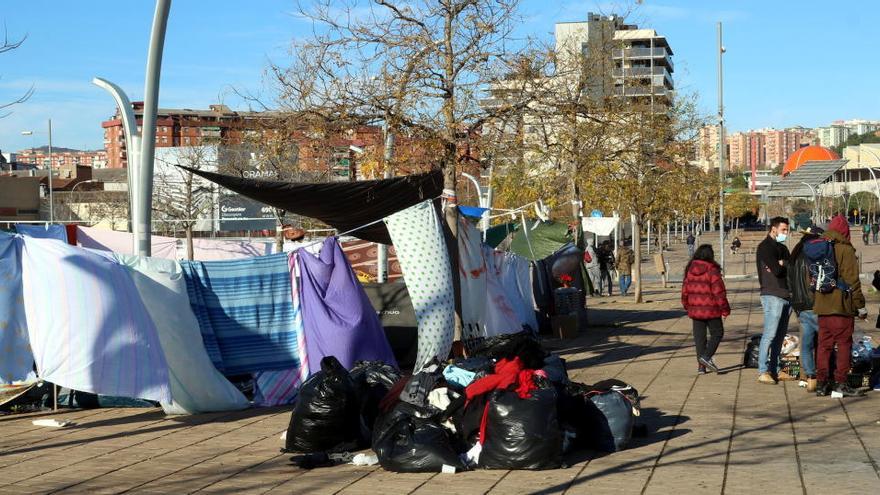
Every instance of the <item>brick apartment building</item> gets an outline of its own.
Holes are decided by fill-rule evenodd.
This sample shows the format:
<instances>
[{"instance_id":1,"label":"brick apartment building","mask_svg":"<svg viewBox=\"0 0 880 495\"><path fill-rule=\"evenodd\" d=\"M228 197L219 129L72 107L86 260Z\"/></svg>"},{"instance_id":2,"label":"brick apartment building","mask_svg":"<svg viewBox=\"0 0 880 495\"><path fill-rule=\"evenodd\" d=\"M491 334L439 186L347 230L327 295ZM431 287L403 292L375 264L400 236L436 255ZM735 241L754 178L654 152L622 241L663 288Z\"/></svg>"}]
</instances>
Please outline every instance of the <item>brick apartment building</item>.
<instances>
[{"instance_id":1,"label":"brick apartment building","mask_svg":"<svg viewBox=\"0 0 880 495\"><path fill-rule=\"evenodd\" d=\"M214 143L226 146L242 145L255 133L271 132L272 117L277 115L270 112L235 111L222 104L215 104L204 110L159 108L158 112L156 136L156 147L174 147L197 146ZM357 162L377 161L381 154L385 139L380 126L359 126L328 136L319 137L304 131L291 130L293 142L297 145L291 157L298 161L302 170L322 172L353 178L364 175ZM398 173L409 173L427 169L440 153L424 139L397 136L394 156L405 157L409 167L398 167ZM122 168L127 166L126 144L121 117L118 110L113 117L102 123L108 168ZM143 102L132 102L137 122L142 124ZM462 146L465 161L477 161L470 146ZM352 147L365 151L354 152Z\"/></svg>"},{"instance_id":2,"label":"brick apartment building","mask_svg":"<svg viewBox=\"0 0 880 495\"><path fill-rule=\"evenodd\" d=\"M794 127L780 130L776 129L762 129L731 133L725 136L728 163L730 170L770 169L783 165L790 156L800 148L813 143L816 138L814 130L800 127ZM701 129L698 147L698 156L701 166L708 169L717 166L717 131L715 126L708 126Z\"/></svg>"},{"instance_id":3,"label":"brick apartment building","mask_svg":"<svg viewBox=\"0 0 880 495\"><path fill-rule=\"evenodd\" d=\"M104 168L107 164L107 154L106 150L79 150L55 147L52 151L52 168L57 170L60 169L74 169L78 166L84 166L98 168ZM15 153L15 160L17 163L37 166L40 168L48 168L49 162L48 145L43 147L21 150Z\"/></svg>"}]
</instances>

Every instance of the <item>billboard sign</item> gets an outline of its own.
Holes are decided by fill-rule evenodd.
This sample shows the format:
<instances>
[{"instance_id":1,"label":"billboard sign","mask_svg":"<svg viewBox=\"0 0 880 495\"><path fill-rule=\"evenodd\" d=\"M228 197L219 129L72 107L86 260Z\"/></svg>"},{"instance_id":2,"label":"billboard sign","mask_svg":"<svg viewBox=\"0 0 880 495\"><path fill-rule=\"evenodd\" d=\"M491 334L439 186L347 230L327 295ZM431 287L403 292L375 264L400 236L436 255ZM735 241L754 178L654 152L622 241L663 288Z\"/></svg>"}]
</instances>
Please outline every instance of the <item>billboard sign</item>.
<instances>
[{"instance_id":1,"label":"billboard sign","mask_svg":"<svg viewBox=\"0 0 880 495\"><path fill-rule=\"evenodd\" d=\"M224 231L257 230L274 230L277 224L272 207L237 194L221 195L220 201L219 230Z\"/></svg>"}]
</instances>

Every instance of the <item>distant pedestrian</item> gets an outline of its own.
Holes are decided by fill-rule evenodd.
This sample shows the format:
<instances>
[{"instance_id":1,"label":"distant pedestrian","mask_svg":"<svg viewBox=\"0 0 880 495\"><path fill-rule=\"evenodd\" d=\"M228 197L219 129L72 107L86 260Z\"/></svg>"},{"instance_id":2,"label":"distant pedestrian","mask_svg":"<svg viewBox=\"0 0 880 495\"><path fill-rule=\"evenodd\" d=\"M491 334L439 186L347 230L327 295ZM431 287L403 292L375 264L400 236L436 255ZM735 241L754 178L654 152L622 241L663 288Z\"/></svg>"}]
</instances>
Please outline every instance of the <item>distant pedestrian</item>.
<instances>
[{"instance_id":1,"label":"distant pedestrian","mask_svg":"<svg viewBox=\"0 0 880 495\"><path fill-rule=\"evenodd\" d=\"M834 391L846 396L862 396L863 392L849 386L846 381L851 362L850 358L852 346L855 316L866 320L865 299L861 289L856 252L850 241L850 228L844 216L837 216L830 223L823 237L833 243L834 262L837 277L829 291L816 291L814 309L819 321L819 337L817 363L817 396L825 396ZM837 350L835 360L836 366L832 377L830 369L830 361L836 345Z\"/></svg>"},{"instance_id":2,"label":"distant pedestrian","mask_svg":"<svg viewBox=\"0 0 880 495\"><path fill-rule=\"evenodd\" d=\"M730 306L728 301L720 267L715 261L712 246L704 243L696 249L694 256L687 265L681 291L681 302L693 323L693 335L698 363L698 374L704 374L706 370L718 372L718 367L712 359L724 335L722 318L726 318L730 313Z\"/></svg>"},{"instance_id":3,"label":"distant pedestrian","mask_svg":"<svg viewBox=\"0 0 880 495\"><path fill-rule=\"evenodd\" d=\"M813 393L817 390L816 367L816 350L819 327L818 317L813 310L815 300L809 267L810 263L804 252L804 244L817 240L825 232L820 228L811 226L804 231L801 239L792 250L787 271L787 279L790 292L790 301L792 309L797 315L801 327L800 340L800 366L802 377L807 383L807 392Z\"/></svg>"},{"instance_id":4,"label":"distant pedestrian","mask_svg":"<svg viewBox=\"0 0 880 495\"><path fill-rule=\"evenodd\" d=\"M607 287L607 295L611 297L613 284L612 280L611 271L615 269L615 260L614 253L609 241L605 240L601 245L597 253L599 259L600 271L600 296L604 293Z\"/></svg>"},{"instance_id":5,"label":"distant pedestrian","mask_svg":"<svg viewBox=\"0 0 880 495\"><path fill-rule=\"evenodd\" d=\"M880 223L878 223L876 219L875 219L871 227L872 232L873 236L873 243L876 244L880 241Z\"/></svg>"},{"instance_id":6,"label":"distant pedestrian","mask_svg":"<svg viewBox=\"0 0 880 495\"><path fill-rule=\"evenodd\" d=\"M733 255L736 255L742 244L741 241L738 236L736 237L735 237L731 244L731 251Z\"/></svg>"},{"instance_id":7,"label":"distant pedestrian","mask_svg":"<svg viewBox=\"0 0 880 495\"><path fill-rule=\"evenodd\" d=\"M588 239L584 254L584 264L589 280L591 288L589 292L591 296L598 296L601 292L601 272L598 253L596 249L594 248L592 239Z\"/></svg>"},{"instance_id":8,"label":"distant pedestrian","mask_svg":"<svg viewBox=\"0 0 880 495\"><path fill-rule=\"evenodd\" d=\"M862 229L863 233L863 240L865 245L869 245L869 237L871 233L871 227L866 221L863 225Z\"/></svg>"},{"instance_id":9,"label":"distant pedestrian","mask_svg":"<svg viewBox=\"0 0 880 495\"><path fill-rule=\"evenodd\" d=\"M621 295L626 296L631 285L632 281L632 266L635 261L635 256L633 250L628 247L625 242L620 241L617 256L617 269L619 277L619 287Z\"/></svg>"},{"instance_id":10,"label":"distant pedestrian","mask_svg":"<svg viewBox=\"0 0 880 495\"><path fill-rule=\"evenodd\" d=\"M686 239L686 243L688 247L688 254L689 258L693 258L694 255L696 239L693 234L689 232L689 233Z\"/></svg>"},{"instance_id":11,"label":"distant pedestrian","mask_svg":"<svg viewBox=\"0 0 880 495\"><path fill-rule=\"evenodd\" d=\"M761 300L763 312L763 332L759 349L759 370L758 382L765 384L775 384L780 380L790 380L794 378L781 370L779 365L782 345L788 328L790 313L790 293L787 282L786 271L790 254L784 243L787 239L789 231L789 219L782 217L773 217L767 237L759 244L756 254L757 272L759 276Z\"/></svg>"}]
</instances>

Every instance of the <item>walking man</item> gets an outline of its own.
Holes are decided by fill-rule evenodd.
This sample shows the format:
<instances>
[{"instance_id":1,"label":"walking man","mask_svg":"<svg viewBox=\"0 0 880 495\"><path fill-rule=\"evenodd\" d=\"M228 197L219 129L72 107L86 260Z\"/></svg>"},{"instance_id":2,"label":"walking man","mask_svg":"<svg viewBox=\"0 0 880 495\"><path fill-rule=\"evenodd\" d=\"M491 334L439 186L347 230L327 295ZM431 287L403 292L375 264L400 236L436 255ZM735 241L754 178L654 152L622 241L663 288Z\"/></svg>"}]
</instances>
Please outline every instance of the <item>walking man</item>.
<instances>
[{"instance_id":1,"label":"walking man","mask_svg":"<svg viewBox=\"0 0 880 495\"><path fill-rule=\"evenodd\" d=\"M599 259L596 248L594 248L592 239L588 239L584 254L584 264L589 280L591 287L590 295L595 296L601 294L601 273Z\"/></svg>"},{"instance_id":2,"label":"walking man","mask_svg":"<svg viewBox=\"0 0 880 495\"><path fill-rule=\"evenodd\" d=\"M767 237L759 244L756 254L757 271L759 275L761 300L764 315L763 330L759 351L759 371L758 382L765 384L775 384L780 380L790 380L794 378L780 370L779 362L782 344L787 331L790 314L790 294L787 282L786 271L790 253L784 243L787 239L789 232L789 220L783 217L774 217Z\"/></svg>"},{"instance_id":3,"label":"walking man","mask_svg":"<svg viewBox=\"0 0 880 495\"><path fill-rule=\"evenodd\" d=\"M880 236L880 223L875 219L871 227L872 232L873 242L875 244L877 244Z\"/></svg>"},{"instance_id":4,"label":"walking man","mask_svg":"<svg viewBox=\"0 0 880 495\"><path fill-rule=\"evenodd\" d=\"M866 221L863 226L862 231L863 229L863 240L865 245L869 245L869 236L871 232L871 227Z\"/></svg>"},{"instance_id":5,"label":"walking man","mask_svg":"<svg viewBox=\"0 0 880 495\"><path fill-rule=\"evenodd\" d=\"M695 248L695 244L696 240L692 232L689 232L687 237L686 239L686 243L688 247L688 254L689 258L692 258L694 254Z\"/></svg>"},{"instance_id":6,"label":"walking man","mask_svg":"<svg viewBox=\"0 0 880 495\"><path fill-rule=\"evenodd\" d=\"M620 241L617 258L617 268L619 275L619 287L621 295L626 296L631 285L632 281L632 266L635 260L635 256L633 250L628 247L624 241Z\"/></svg>"},{"instance_id":7,"label":"walking man","mask_svg":"<svg viewBox=\"0 0 880 495\"><path fill-rule=\"evenodd\" d=\"M792 251L787 272L788 285L791 293L790 300L791 306L797 315L801 326L800 343L800 361L802 374L807 383L807 392L815 392L817 388L816 369L816 348L819 329L818 317L813 309L815 299L812 285L810 281L809 263L804 252L804 244L816 240L824 233L822 228L811 226L806 229L801 239Z\"/></svg>"},{"instance_id":8,"label":"walking man","mask_svg":"<svg viewBox=\"0 0 880 495\"><path fill-rule=\"evenodd\" d=\"M846 379L850 369L852 342L854 327L854 318L866 319L865 299L861 289L856 252L850 241L850 229L845 217L839 215L832 220L824 237L833 244L833 252L837 279L833 282L833 286L828 292L816 291L814 309L819 321L819 339L817 363L817 396L824 396L830 394L832 390L847 396L855 396L863 394L847 384ZM836 366L832 377L830 371L830 360L836 344L837 348L835 360Z\"/></svg>"}]
</instances>

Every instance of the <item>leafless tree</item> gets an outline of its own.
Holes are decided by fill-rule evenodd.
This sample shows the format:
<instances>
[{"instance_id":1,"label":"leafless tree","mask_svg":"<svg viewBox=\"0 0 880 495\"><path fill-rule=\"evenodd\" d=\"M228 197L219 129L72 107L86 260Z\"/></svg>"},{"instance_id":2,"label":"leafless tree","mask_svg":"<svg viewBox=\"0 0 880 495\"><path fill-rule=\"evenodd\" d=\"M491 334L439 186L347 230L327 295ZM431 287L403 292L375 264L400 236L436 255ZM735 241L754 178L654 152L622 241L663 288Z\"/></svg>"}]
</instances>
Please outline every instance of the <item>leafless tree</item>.
<instances>
[{"instance_id":1,"label":"leafless tree","mask_svg":"<svg viewBox=\"0 0 880 495\"><path fill-rule=\"evenodd\" d=\"M154 190L153 209L157 222L172 226L172 230L183 229L186 236L187 259L192 260L194 255L193 240L193 232L198 223L206 221L203 217L206 213L211 216L215 201L214 187L208 181L197 176L191 171L175 166L180 165L196 170L216 170L215 147L209 145L174 148L173 159L157 158L157 172L155 176L156 186Z\"/></svg>"},{"instance_id":2,"label":"leafless tree","mask_svg":"<svg viewBox=\"0 0 880 495\"><path fill-rule=\"evenodd\" d=\"M2 43L0 43L0 54L19 48L23 44L27 37L27 34L16 40L10 40L7 29L4 24L4 34ZM34 88L32 85L27 91L15 100L10 102L0 103L0 118L7 117L11 112L7 110L13 106L24 102L32 96L34 92Z\"/></svg>"}]
</instances>

